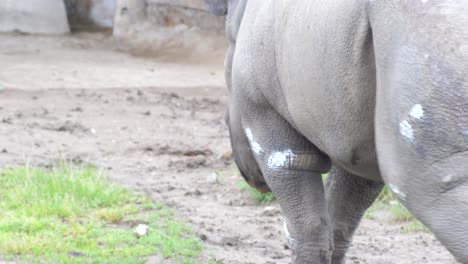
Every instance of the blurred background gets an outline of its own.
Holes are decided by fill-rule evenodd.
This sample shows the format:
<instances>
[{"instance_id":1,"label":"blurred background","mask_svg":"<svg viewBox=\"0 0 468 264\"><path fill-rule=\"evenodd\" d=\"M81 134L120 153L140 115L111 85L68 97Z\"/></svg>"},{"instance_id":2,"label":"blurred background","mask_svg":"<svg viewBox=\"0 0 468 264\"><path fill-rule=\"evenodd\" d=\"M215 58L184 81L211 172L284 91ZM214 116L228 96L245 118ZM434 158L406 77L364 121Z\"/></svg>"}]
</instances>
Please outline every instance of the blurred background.
<instances>
[{"instance_id":1,"label":"blurred background","mask_svg":"<svg viewBox=\"0 0 468 264\"><path fill-rule=\"evenodd\" d=\"M208 15L202 0L177 0L173 1L165 0L68 0L61 1L57 0L37 0L23 1L3 0L0 5L1 17L2 21L1 26L2 31L19 31L29 33L66 33L70 31L84 31L101 28L114 28L114 17L115 19L116 29L121 31L126 27L139 23L147 22L157 26L172 26L183 24L213 31L221 31L223 27L222 18L218 18Z\"/></svg>"}]
</instances>

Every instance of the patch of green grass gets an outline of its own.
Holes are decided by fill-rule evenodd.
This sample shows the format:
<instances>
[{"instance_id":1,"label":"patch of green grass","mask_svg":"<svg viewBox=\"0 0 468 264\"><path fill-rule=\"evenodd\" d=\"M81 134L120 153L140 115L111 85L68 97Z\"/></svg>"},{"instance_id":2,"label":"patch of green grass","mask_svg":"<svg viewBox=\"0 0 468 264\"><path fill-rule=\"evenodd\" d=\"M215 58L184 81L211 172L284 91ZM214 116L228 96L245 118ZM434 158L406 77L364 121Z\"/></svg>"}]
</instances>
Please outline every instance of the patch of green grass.
<instances>
[{"instance_id":1,"label":"patch of green grass","mask_svg":"<svg viewBox=\"0 0 468 264\"><path fill-rule=\"evenodd\" d=\"M322 174L322 179L323 183L325 183L329 175L328 173L326 174Z\"/></svg>"},{"instance_id":2,"label":"patch of green grass","mask_svg":"<svg viewBox=\"0 0 468 264\"><path fill-rule=\"evenodd\" d=\"M364 218L374 220L378 211L385 210L390 211L391 215L391 221L395 223L401 224L402 228L402 232L428 231L428 229L411 214L394 196L388 187L389 186L385 186L374 203L364 214ZM327 177L327 175L322 175L324 181Z\"/></svg>"},{"instance_id":3,"label":"patch of green grass","mask_svg":"<svg viewBox=\"0 0 468 264\"><path fill-rule=\"evenodd\" d=\"M170 258L178 263L192 263L201 251L201 245L198 239L186 224L177 221L170 210L154 203L147 198L134 195L127 189L110 182L94 168L79 168L63 166L46 171L41 169L27 168L8 169L0 172L0 229L0 256L9 259L23 260L34 263L144 263L147 255L160 255L166 258ZM134 226L127 223L143 223L149 225L149 231L146 236L139 238L133 234Z\"/></svg>"},{"instance_id":4,"label":"patch of green grass","mask_svg":"<svg viewBox=\"0 0 468 264\"><path fill-rule=\"evenodd\" d=\"M375 219L375 212L381 210L389 210L392 217L391 221L402 225L402 232L415 232L420 231L427 232L428 230L425 226L414 217L393 195L388 187L389 186L385 186L380 194L372 206L372 207L367 210L364 217L368 219Z\"/></svg>"},{"instance_id":5,"label":"patch of green grass","mask_svg":"<svg viewBox=\"0 0 468 264\"><path fill-rule=\"evenodd\" d=\"M364 219L375 220L375 209L372 207L368 209L365 213L363 217Z\"/></svg>"},{"instance_id":6,"label":"patch of green grass","mask_svg":"<svg viewBox=\"0 0 468 264\"><path fill-rule=\"evenodd\" d=\"M276 198L272 192L266 193L264 194L260 192L256 189L250 186L247 182L243 181L239 183L239 188L248 192L249 192L250 196L256 203L264 205L269 204L276 200Z\"/></svg>"},{"instance_id":7,"label":"patch of green grass","mask_svg":"<svg viewBox=\"0 0 468 264\"><path fill-rule=\"evenodd\" d=\"M392 215L393 219L391 220L397 223L402 224L402 229L401 227L402 232L406 233L411 232L416 232L420 231L425 232L429 232L429 230L418 220L399 202L395 200L395 201L390 204L390 211Z\"/></svg>"},{"instance_id":8,"label":"patch of green grass","mask_svg":"<svg viewBox=\"0 0 468 264\"><path fill-rule=\"evenodd\" d=\"M401 228L402 233L423 232L430 233L429 229L420 222L421 221L413 220L415 221L406 222Z\"/></svg>"},{"instance_id":9,"label":"patch of green grass","mask_svg":"<svg viewBox=\"0 0 468 264\"><path fill-rule=\"evenodd\" d=\"M378 203L382 203L388 205L393 201L397 200L396 199L393 195L388 187L389 186L385 186L376 200Z\"/></svg>"},{"instance_id":10,"label":"patch of green grass","mask_svg":"<svg viewBox=\"0 0 468 264\"><path fill-rule=\"evenodd\" d=\"M400 203L395 201L395 202L391 204L390 209L391 215L392 213L393 218L392 220L397 223L407 222L415 220L415 217Z\"/></svg>"}]
</instances>

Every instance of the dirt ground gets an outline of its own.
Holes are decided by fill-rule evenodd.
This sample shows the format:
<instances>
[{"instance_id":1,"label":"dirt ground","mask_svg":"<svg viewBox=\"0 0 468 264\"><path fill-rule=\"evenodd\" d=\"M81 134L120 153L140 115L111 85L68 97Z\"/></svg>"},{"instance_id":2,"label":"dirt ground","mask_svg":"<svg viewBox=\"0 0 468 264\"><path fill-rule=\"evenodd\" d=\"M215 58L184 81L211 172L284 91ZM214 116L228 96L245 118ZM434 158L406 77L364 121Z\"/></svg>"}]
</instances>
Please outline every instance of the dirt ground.
<instances>
[{"instance_id":1,"label":"dirt ground","mask_svg":"<svg viewBox=\"0 0 468 264\"><path fill-rule=\"evenodd\" d=\"M223 118L226 96L223 83L222 50L215 50L196 60L191 59L184 62L183 58L154 57L134 56L118 51L118 45L105 34L93 34L62 37L37 37L18 35L0 35L0 167L27 165L47 166L61 160L95 164L105 169L112 179L138 191L143 192L175 209L180 217L191 223L203 241L205 249L201 261L218 260L224 263L290 263L290 254L282 230L282 218L277 204L273 204L274 210L265 211L263 206L256 205L245 191L240 191L238 185L242 181L229 158L229 141ZM429 233L402 234L400 225L392 223L383 213L375 220L364 220L355 237L353 246L348 255L348 263L395 264L425 263L442 264L456 263L451 256ZM213 180L213 173L217 173L217 181Z\"/></svg>"}]
</instances>

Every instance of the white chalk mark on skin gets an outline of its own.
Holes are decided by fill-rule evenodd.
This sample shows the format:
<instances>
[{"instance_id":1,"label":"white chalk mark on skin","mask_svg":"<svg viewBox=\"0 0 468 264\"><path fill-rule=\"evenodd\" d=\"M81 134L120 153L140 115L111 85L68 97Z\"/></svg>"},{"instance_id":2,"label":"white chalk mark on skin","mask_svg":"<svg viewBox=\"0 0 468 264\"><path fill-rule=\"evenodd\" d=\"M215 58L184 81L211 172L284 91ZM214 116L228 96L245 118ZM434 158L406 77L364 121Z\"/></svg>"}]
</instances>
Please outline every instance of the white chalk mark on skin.
<instances>
[{"instance_id":1,"label":"white chalk mark on skin","mask_svg":"<svg viewBox=\"0 0 468 264\"><path fill-rule=\"evenodd\" d=\"M404 136L412 141L413 141L414 137L414 132L412 127L408 121L405 120L400 123L400 133Z\"/></svg>"},{"instance_id":2,"label":"white chalk mark on skin","mask_svg":"<svg viewBox=\"0 0 468 264\"><path fill-rule=\"evenodd\" d=\"M449 183L453 181L454 177L452 174L448 174L443 177L442 178L442 182L447 183Z\"/></svg>"},{"instance_id":3,"label":"white chalk mark on skin","mask_svg":"<svg viewBox=\"0 0 468 264\"><path fill-rule=\"evenodd\" d=\"M287 241L290 248L293 248L294 244L294 240L291 235L289 231L288 226L286 220L287 219L283 219L283 224L284 224L283 226L284 232L286 236Z\"/></svg>"},{"instance_id":4,"label":"white chalk mark on skin","mask_svg":"<svg viewBox=\"0 0 468 264\"><path fill-rule=\"evenodd\" d=\"M424 111L422 105L418 104L414 105L410 112L410 115L415 118L420 119L424 116Z\"/></svg>"},{"instance_id":5,"label":"white chalk mark on skin","mask_svg":"<svg viewBox=\"0 0 468 264\"><path fill-rule=\"evenodd\" d=\"M255 141L252 131L250 128L246 128L245 131L247 137L249 141L251 148L254 153L258 154L262 153L263 150L258 142Z\"/></svg>"},{"instance_id":6,"label":"white chalk mark on skin","mask_svg":"<svg viewBox=\"0 0 468 264\"><path fill-rule=\"evenodd\" d=\"M402 193L398 187L392 184L387 185L389 186L389 187L396 196L403 200L406 198L406 194Z\"/></svg>"},{"instance_id":7,"label":"white chalk mark on skin","mask_svg":"<svg viewBox=\"0 0 468 264\"><path fill-rule=\"evenodd\" d=\"M271 168L281 167L285 167L289 166L289 165L292 160L294 154L293 154L291 150L285 150L287 151L275 152L272 154L270 156L268 160L268 166Z\"/></svg>"}]
</instances>

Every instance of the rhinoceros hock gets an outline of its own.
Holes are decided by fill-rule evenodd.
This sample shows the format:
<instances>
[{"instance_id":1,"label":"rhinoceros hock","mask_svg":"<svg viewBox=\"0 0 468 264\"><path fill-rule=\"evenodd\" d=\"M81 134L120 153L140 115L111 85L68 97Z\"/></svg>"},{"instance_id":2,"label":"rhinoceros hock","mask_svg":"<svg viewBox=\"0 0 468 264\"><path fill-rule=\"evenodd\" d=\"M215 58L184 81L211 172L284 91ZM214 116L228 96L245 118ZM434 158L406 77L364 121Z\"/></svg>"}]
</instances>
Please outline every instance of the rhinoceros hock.
<instances>
[{"instance_id":1,"label":"rhinoceros hock","mask_svg":"<svg viewBox=\"0 0 468 264\"><path fill-rule=\"evenodd\" d=\"M418 219L423 222L461 263L468 263L468 1L464 0L257 0L204 0L215 15L226 15L226 34L230 44L226 60L226 76L229 93L227 121L236 163L247 182L263 191L272 190L279 200L291 238L294 263L343 263L353 235L366 209L370 206L385 184ZM320 175L324 173L330 173L325 183Z\"/></svg>"}]
</instances>

